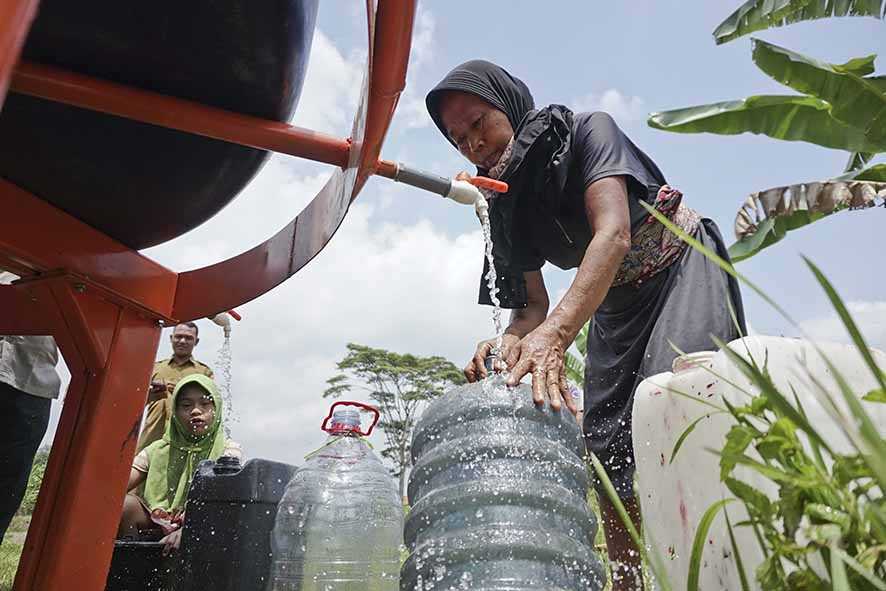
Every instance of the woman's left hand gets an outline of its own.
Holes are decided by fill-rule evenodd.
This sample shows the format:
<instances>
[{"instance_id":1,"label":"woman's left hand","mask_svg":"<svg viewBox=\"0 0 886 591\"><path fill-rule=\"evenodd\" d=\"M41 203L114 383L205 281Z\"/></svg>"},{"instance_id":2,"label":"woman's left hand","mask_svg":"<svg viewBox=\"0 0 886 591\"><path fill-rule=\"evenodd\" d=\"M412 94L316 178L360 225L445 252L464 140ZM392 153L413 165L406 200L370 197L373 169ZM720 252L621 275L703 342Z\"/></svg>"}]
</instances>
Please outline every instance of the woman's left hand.
<instances>
[{"instance_id":1,"label":"woman's left hand","mask_svg":"<svg viewBox=\"0 0 886 591\"><path fill-rule=\"evenodd\" d=\"M563 358L565 349L556 329L543 323L512 347L506 361L511 373L506 383L510 386L516 386L525 375L531 373L532 379L533 401L540 406L547 397L553 411L559 411L563 402L574 415L577 411L568 387Z\"/></svg>"},{"instance_id":2,"label":"woman's left hand","mask_svg":"<svg viewBox=\"0 0 886 591\"><path fill-rule=\"evenodd\" d=\"M163 545L162 555L166 556L174 551L178 551L180 547L182 529L178 529L164 537L160 541Z\"/></svg>"}]
</instances>

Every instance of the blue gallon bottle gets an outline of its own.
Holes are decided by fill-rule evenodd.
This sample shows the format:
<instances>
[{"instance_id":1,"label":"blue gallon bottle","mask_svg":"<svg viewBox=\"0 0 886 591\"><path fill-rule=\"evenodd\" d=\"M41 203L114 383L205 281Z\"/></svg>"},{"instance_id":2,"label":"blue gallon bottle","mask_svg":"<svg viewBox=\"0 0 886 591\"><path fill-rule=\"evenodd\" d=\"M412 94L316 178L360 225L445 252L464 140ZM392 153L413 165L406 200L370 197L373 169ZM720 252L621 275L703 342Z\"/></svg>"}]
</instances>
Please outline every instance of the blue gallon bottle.
<instances>
[{"instance_id":1,"label":"blue gallon bottle","mask_svg":"<svg viewBox=\"0 0 886 591\"><path fill-rule=\"evenodd\" d=\"M432 403L421 417L412 441L413 468L408 489L411 508L405 530L405 543L411 553L401 572L401 590L460 589L507 590L601 590L604 583L603 569L593 546L597 524L586 503L589 484L580 429L568 410L553 412L548 405L535 406L529 385L507 388L501 375L494 375L486 380L456 388Z\"/></svg>"}]
</instances>

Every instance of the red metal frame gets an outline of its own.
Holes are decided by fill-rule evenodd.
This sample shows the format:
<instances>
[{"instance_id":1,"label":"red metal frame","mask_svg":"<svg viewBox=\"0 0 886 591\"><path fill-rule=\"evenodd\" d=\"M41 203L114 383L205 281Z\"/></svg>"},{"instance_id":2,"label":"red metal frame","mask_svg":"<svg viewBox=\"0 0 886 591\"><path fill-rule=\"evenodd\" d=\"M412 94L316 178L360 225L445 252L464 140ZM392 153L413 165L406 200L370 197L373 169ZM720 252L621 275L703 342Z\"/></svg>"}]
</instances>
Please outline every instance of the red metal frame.
<instances>
[{"instance_id":1,"label":"red metal frame","mask_svg":"<svg viewBox=\"0 0 886 591\"><path fill-rule=\"evenodd\" d=\"M267 121L36 64L16 63L37 7L37 0L0 1L0 109L6 89L231 142L317 160L339 167L325 187L301 213L274 236L245 253L208 267L180 274L153 262L16 186L0 178L0 266L24 277L13 286L0 286L0 334L53 334L72 375L36 510L27 537L14 589L18 591L77 589L96 591L103 589L145 399L147 383L163 323L205 317L230 309L265 293L309 262L328 243L368 176L392 167L377 159L405 81L416 0L377 0L367 0L369 54L363 94L350 139L339 139L278 122Z\"/></svg>"},{"instance_id":2,"label":"red metal frame","mask_svg":"<svg viewBox=\"0 0 886 591\"><path fill-rule=\"evenodd\" d=\"M4 0L0 5L0 48L0 108L4 102L8 88L11 73L19 58L20 53L31 24L37 12L38 0Z\"/></svg>"},{"instance_id":3,"label":"red metal frame","mask_svg":"<svg viewBox=\"0 0 886 591\"><path fill-rule=\"evenodd\" d=\"M46 99L104 113L255 148L264 149L344 167L348 163L349 141L310 130L229 111L194 102L95 78L54 67L21 61L13 73L11 87L13 92Z\"/></svg>"}]
</instances>

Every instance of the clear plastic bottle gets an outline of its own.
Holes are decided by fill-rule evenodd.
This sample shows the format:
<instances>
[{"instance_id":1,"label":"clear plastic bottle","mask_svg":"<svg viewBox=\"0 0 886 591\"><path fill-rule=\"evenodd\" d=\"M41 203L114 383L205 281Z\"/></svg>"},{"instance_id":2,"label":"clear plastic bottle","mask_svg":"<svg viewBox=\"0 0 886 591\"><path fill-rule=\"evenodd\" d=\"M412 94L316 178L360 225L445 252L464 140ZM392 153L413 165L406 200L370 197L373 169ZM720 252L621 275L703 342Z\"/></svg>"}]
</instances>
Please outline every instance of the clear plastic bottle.
<instances>
[{"instance_id":1,"label":"clear plastic bottle","mask_svg":"<svg viewBox=\"0 0 886 591\"><path fill-rule=\"evenodd\" d=\"M330 435L323 447L312 454L292 478L279 504L271 541L272 559L268 591L395 591L398 587L403 518L403 509L394 480L362 436L370 434L372 427L364 434L360 429L360 411L353 408L335 408L341 405L364 407L373 411L377 422L378 410L360 403L336 402L322 427Z\"/></svg>"},{"instance_id":2,"label":"clear plastic bottle","mask_svg":"<svg viewBox=\"0 0 886 591\"><path fill-rule=\"evenodd\" d=\"M411 552L401 571L401 590L418 591L460 589L514 591L522 590L597 591L603 588L603 569L593 545L597 525L585 502L589 484L579 426L568 411L553 412L549 405L535 406L529 385L507 388L501 375L494 375L486 380L453 389L427 407L415 430L412 445L413 468L408 489L411 508L405 530L406 546Z\"/></svg>"}]
</instances>

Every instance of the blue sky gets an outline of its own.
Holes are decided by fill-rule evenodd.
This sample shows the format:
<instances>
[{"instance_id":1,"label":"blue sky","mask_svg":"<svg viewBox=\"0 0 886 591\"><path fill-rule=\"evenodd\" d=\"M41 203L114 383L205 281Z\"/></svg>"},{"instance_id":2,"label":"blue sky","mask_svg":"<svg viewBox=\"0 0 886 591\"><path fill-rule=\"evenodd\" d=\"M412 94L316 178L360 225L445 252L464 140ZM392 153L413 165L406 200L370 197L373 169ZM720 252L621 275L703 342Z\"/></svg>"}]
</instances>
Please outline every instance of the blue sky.
<instances>
[{"instance_id":1,"label":"blue sky","mask_svg":"<svg viewBox=\"0 0 886 591\"><path fill-rule=\"evenodd\" d=\"M526 1L504 4L497 2L451 2L431 4L436 24L434 56L411 81L416 92L423 93L457 63L479 57L496 61L526 81L539 103L599 104L599 98L609 90L615 89L628 102L635 97L633 118L619 117L624 130L660 164L670 182L683 190L690 205L717 221L729 243L733 242L732 223L739 204L752 191L794 182L822 179L841 172L847 157L841 152L793 142L780 142L757 136L681 135L652 130L644 124L648 112L766 93L792 93L755 68L750 58L750 41L747 37L717 48L710 33L733 8L730 2L681 2L679 11L669 2L637 1L626 3L557 2L555 12ZM882 300L886 281L872 253L877 253L884 212L879 210L836 217L799 233L739 267L769 292L781 296L799 320L827 313L827 307L798 256L802 253L819 263L847 300ZM884 24L873 19L835 19L761 32L761 38L823 60L840 61L886 50ZM431 126L393 136L384 152L427 167L452 157L450 148ZM452 233L469 230L473 220L458 209L426 200L398 213L401 219L411 221L427 216ZM759 300L747 293L748 314L755 329L766 332L789 330ZM570 273L547 272L555 291L569 283Z\"/></svg>"},{"instance_id":2,"label":"blue sky","mask_svg":"<svg viewBox=\"0 0 886 591\"><path fill-rule=\"evenodd\" d=\"M639 146L658 162L670 182L682 190L691 206L717 221L730 244L735 211L750 192L783 184L823 179L841 172L847 156L832 150L752 136L675 135L649 129L644 123L648 112L784 90L752 65L748 38L716 48L710 32L740 2L674 2L635 0L629 3L569 2L465 2L421 2L407 87L382 155L449 176L469 167L432 126L423 108L423 96L450 68L470 58L495 60L528 83L539 105L555 101L583 109L608 109ZM475 304L483 242L472 210L379 178L370 180L328 248L291 280L241 309L245 320L233 327L233 436L242 443L246 454L298 463L323 440L317 427L329 404L320 395L349 341L404 352L444 356L463 366L478 340L492 335L491 311ZM873 343L886 347L886 284L880 259L884 210L839 215L799 232L739 268L773 295L818 339L846 340L827 303L800 259L801 252L819 263L857 313ZM146 253L177 271L202 266L244 251L276 231L314 196L330 173L328 167L275 155L236 200L202 227ZM344 137L349 133L367 52L363 1L322 1L307 79L293 123ZM763 32L761 38L831 62L884 51L884 23L871 19L841 19ZM748 317L755 331L775 335L795 332L745 289ZM204 321L196 357L212 365L221 341L220 332ZM545 274L552 296L563 293L573 275L546 266ZM169 355L165 335L158 356ZM351 397L366 399L358 389Z\"/></svg>"}]
</instances>

